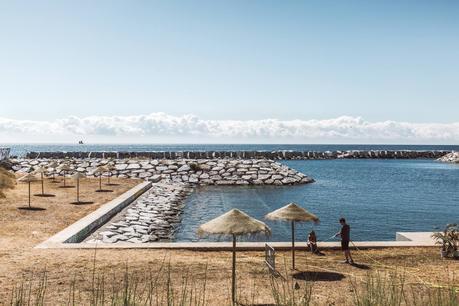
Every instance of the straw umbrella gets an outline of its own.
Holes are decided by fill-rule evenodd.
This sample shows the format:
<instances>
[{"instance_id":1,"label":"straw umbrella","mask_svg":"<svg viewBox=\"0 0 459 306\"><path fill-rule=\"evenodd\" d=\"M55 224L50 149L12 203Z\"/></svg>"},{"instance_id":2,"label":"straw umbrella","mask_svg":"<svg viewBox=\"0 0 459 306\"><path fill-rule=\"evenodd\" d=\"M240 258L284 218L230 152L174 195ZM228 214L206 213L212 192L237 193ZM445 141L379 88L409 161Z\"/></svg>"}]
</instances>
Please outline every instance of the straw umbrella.
<instances>
[{"instance_id":1,"label":"straw umbrella","mask_svg":"<svg viewBox=\"0 0 459 306\"><path fill-rule=\"evenodd\" d=\"M109 169L105 166L100 166L96 168L94 172L95 174L99 174L99 190L95 190L98 192L107 191L102 189L102 177L103 173L105 173L109 171Z\"/></svg>"},{"instance_id":2,"label":"straw umbrella","mask_svg":"<svg viewBox=\"0 0 459 306\"><path fill-rule=\"evenodd\" d=\"M47 170L43 167L39 167L33 171L33 173L38 174L40 174L41 182L41 187L42 191L41 195L44 195L44 174L46 171Z\"/></svg>"},{"instance_id":3,"label":"straw umbrella","mask_svg":"<svg viewBox=\"0 0 459 306\"><path fill-rule=\"evenodd\" d=\"M80 172L76 172L76 173L72 175L72 178L76 180L77 184L77 200L76 202L77 204L80 203L79 195L80 191L80 187L79 189L80 183L80 179L87 177L82 173Z\"/></svg>"},{"instance_id":4,"label":"straw umbrella","mask_svg":"<svg viewBox=\"0 0 459 306\"><path fill-rule=\"evenodd\" d=\"M60 165L55 161L54 161L49 164L48 165L48 171L51 167L53 170L52 175L52 179L54 183L55 181L55 169Z\"/></svg>"},{"instance_id":5,"label":"straw umbrella","mask_svg":"<svg viewBox=\"0 0 459 306\"><path fill-rule=\"evenodd\" d=\"M233 209L228 212L200 226L198 230L199 235L209 234L220 235L231 235L233 239L232 250L232 302L235 303L236 299L236 237L238 236L262 233L266 235L270 235L271 231L269 227L264 223L251 217L245 213L237 209Z\"/></svg>"},{"instance_id":6,"label":"straw umbrella","mask_svg":"<svg viewBox=\"0 0 459 306\"><path fill-rule=\"evenodd\" d=\"M63 173L63 186L60 186L64 188L70 187L72 186L66 186L66 172L70 171L72 170L68 164L65 163L61 165L57 168L58 171L62 171Z\"/></svg>"},{"instance_id":7,"label":"straw umbrella","mask_svg":"<svg viewBox=\"0 0 459 306\"><path fill-rule=\"evenodd\" d=\"M265 218L269 220L276 220L289 221L291 222L292 238L292 268L295 269L295 222L307 222L312 221L315 223L319 223L319 218L298 205L294 203L290 203L285 206L274 211L266 215Z\"/></svg>"},{"instance_id":8,"label":"straw umbrella","mask_svg":"<svg viewBox=\"0 0 459 306\"><path fill-rule=\"evenodd\" d=\"M35 196L47 197L51 197L55 195L49 194L45 194L44 189L44 175L47 171L47 169L43 167L38 167L40 168L35 169L33 173L38 174L40 174L41 182L41 190L42 190L41 194L36 194Z\"/></svg>"},{"instance_id":9,"label":"straw umbrella","mask_svg":"<svg viewBox=\"0 0 459 306\"><path fill-rule=\"evenodd\" d=\"M28 183L28 208L31 209L32 209L31 204L31 183L39 181L40 179L36 177L33 173L29 173L22 177L17 180L20 182Z\"/></svg>"},{"instance_id":10,"label":"straw umbrella","mask_svg":"<svg viewBox=\"0 0 459 306\"><path fill-rule=\"evenodd\" d=\"M106 167L109 173L107 180L107 184L105 184L109 186L118 185L116 184L112 184L110 181L110 179L112 175L112 171L116 170L116 168L113 162L109 162L105 167Z\"/></svg>"}]
</instances>

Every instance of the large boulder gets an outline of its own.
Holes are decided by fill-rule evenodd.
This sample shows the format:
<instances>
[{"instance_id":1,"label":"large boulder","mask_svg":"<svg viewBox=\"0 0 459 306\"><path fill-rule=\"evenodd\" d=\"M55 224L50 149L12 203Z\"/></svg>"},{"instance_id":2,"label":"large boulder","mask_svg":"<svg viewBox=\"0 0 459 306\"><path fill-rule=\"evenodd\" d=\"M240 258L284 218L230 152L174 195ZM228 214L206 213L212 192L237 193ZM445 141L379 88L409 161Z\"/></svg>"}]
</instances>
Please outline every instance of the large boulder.
<instances>
[{"instance_id":1,"label":"large boulder","mask_svg":"<svg viewBox=\"0 0 459 306\"><path fill-rule=\"evenodd\" d=\"M455 163L459 163L459 152L452 152L445 155L438 159L438 160L442 162Z\"/></svg>"}]
</instances>

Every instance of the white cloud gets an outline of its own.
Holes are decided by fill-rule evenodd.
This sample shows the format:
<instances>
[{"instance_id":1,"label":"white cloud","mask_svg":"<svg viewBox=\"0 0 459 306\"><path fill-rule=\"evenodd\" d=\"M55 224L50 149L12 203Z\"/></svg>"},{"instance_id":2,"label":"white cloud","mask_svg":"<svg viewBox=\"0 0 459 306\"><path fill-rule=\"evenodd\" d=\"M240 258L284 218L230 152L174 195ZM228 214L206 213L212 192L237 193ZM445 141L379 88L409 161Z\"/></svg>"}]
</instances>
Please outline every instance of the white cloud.
<instances>
[{"instance_id":1,"label":"white cloud","mask_svg":"<svg viewBox=\"0 0 459 306\"><path fill-rule=\"evenodd\" d=\"M38 142L47 142L55 140L68 139L72 137L102 141L106 140L123 142L136 141L182 141L187 140L199 142L252 142L261 143L265 142L288 143L376 143L442 143L446 144L459 142L459 122L451 123L415 123L391 121L371 122L358 117L343 116L336 118L324 120L285 120L271 119L240 121L236 120L204 120L192 115L174 116L163 113L153 113L148 115L128 116L93 116L81 118L73 116L66 118L49 121L35 121L0 118L0 136L11 141L12 137L7 136L15 135L14 142L27 142L32 140Z\"/></svg>"}]
</instances>

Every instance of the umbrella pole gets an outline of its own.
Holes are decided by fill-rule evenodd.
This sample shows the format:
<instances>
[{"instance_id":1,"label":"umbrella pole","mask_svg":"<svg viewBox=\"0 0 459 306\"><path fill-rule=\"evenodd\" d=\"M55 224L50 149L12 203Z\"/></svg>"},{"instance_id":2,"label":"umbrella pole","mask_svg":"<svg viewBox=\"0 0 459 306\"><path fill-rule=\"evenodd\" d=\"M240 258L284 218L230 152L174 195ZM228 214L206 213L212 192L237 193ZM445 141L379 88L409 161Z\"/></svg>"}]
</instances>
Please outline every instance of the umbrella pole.
<instances>
[{"instance_id":1,"label":"umbrella pole","mask_svg":"<svg viewBox=\"0 0 459 306\"><path fill-rule=\"evenodd\" d=\"M294 222L293 220L291 224L292 234L292 268L295 269L295 229Z\"/></svg>"},{"instance_id":2,"label":"umbrella pole","mask_svg":"<svg viewBox=\"0 0 459 306\"><path fill-rule=\"evenodd\" d=\"M102 173L98 174L100 175L99 178L99 190L102 190Z\"/></svg>"},{"instance_id":3,"label":"umbrella pole","mask_svg":"<svg viewBox=\"0 0 459 306\"><path fill-rule=\"evenodd\" d=\"M43 171L41 174L41 179L42 191L42 195L44 195L44 180Z\"/></svg>"},{"instance_id":4,"label":"umbrella pole","mask_svg":"<svg viewBox=\"0 0 459 306\"><path fill-rule=\"evenodd\" d=\"M236 236L237 235L233 234L233 245L232 264L232 304L234 305L236 302Z\"/></svg>"},{"instance_id":5,"label":"umbrella pole","mask_svg":"<svg viewBox=\"0 0 459 306\"><path fill-rule=\"evenodd\" d=\"M77 203L81 202L79 200L79 179L77 179Z\"/></svg>"},{"instance_id":6,"label":"umbrella pole","mask_svg":"<svg viewBox=\"0 0 459 306\"><path fill-rule=\"evenodd\" d=\"M66 171L63 171L63 186L65 187L66 186L66 182L65 177Z\"/></svg>"},{"instance_id":7,"label":"umbrella pole","mask_svg":"<svg viewBox=\"0 0 459 306\"><path fill-rule=\"evenodd\" d=\"M31 182L28 182L28 194L29 192L28 196L28 200L29 208L31 208Z\"/></svg>"}]
</instances>

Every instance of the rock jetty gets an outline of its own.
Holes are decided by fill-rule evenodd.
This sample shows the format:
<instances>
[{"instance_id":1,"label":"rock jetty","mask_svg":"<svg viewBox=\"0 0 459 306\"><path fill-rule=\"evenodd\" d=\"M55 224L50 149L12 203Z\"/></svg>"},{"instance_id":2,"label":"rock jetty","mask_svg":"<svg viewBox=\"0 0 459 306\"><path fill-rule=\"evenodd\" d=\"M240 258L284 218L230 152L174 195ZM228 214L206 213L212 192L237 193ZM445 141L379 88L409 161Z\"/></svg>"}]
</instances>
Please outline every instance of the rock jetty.
<instances>
[{"instance_id":1,"label":"rock jetty","mask_svg":"<svg viewBox=\"0 0 459 306\"><path fill-rule=\"evenodd\" d=\"M25 158L33 159L38 158L55 158L59 159L70 158L110 158L121 159L136 158L159 159L258 159L281 160L331 159L416 159L420 158L425 159L434 159L439 158L451 151L433 150L426 151L404 150L357 150L335 151L287 151L283 150L281 151L189 151L159 152L155 151L141 152L42 152L30 152L26 154Z\"/></svg>"},{"instance_id":2,"label":"rock jetty","mask_svg":"<svg viewBox=\"0 0 459 306\"><path fill-rule=\"evenodd\" d=\"M66 172L81 172L89 176L96 175L95 171L97 167L111 163L114 167L113 171L103 174L123 178L137 178L157 182L187 183L193 185L287 185L311 183L313 179L287 166L273 160L257 159L176 159L172 160L144 159L135 158L131 159L74 158L58 160L58 163L67 163L72 170ZM44 158L24 159L13 160L12 169L16 172L29 173L40 167L48 168L49 174L63 174L57 169L49 168L50 163L57 160Z\"/></svg>"},{"instance_id":3,"label":"rock jetty","mask_svg":"<svg viewBox=\"0 0 459 306\"><path fill-rule=\"evenodd\" d=\"M121 212L85 240L88 243L97 243L95 242L110 243L124 242L133 243L143 243L161 241L169 241L173 239L176 230L181 221L180 217L184 204L183 199L190 193L191 189L185 183L175 183L171 184L153 184L151 188L137 199Z\"/></svg>"},{"instance_id":4,"label":"rock jetty","mask_svg":"<svg viewBox=\"0 0 459 306\"><path fill-rule=\"evenodd\" d=\"M442 162L455 163L459 163L459 152L453 152L445 155L438 159L438 160Z\"/></svg>"},{"instance_id":5,"label":"rock jetty","mask_svg":"<svg viewBox=\"0 0 459 306\"><path fill-rule=\"evenodd\" d=\"M71 170L66 172L67 175L77 172L84 173L88 176L95 176L99 174L95 171L99 166L110 165L112 170L103 175L108 176L115 176L121 178L133 178L153 181L152 187L88 238L84 241L89 243L93 242L112 243L122 242L131 243L144 243L158 241L169 241L173 239L177 227L181 221L180 216L184 205L184 198L192 191L194 186L203 185L290 185L312 183L313 179L276 161L263 159L147 159L133 158L127 159L75 158L59 159L37 158L35 159L21 159L11 160L13 172L22 173L29 173L40 167L46 168L49 175L55 174L60 175L64 174L57 168L50 168L51 163L56 162L60 164L66 163Z\"/></svg>"}]
</instances>

